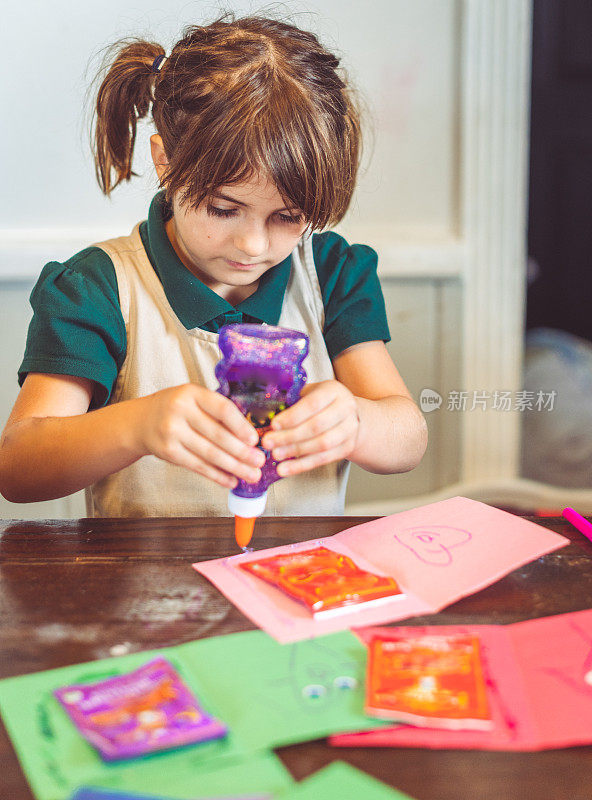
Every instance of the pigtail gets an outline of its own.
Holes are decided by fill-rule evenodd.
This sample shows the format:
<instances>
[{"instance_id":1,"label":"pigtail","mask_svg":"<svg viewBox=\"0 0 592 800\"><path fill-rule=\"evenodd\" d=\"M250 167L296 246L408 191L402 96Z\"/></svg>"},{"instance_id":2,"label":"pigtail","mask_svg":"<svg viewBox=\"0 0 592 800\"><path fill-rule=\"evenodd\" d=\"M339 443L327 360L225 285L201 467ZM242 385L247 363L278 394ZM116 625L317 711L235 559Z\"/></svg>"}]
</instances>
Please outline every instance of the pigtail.
<instances>
[{"instance_id":1,"label":"pigtail","mask_svg":"<svg viewBox=\"0 0 592 800\"><path fill-rule=\"evenodd\" d=\"M114 188L124 181L129 181L134 174L131 167L136 134L137 120L146 117L153 101L155 79L159 78L159 73L153 71L152 66L156 57L165 53L163 46L135 38L120 40L109 47L96 80L103 78L97 93L91 128L91 146L93 151L97 181L103 193L109 195Z\"/></svg>"}]
</instances>

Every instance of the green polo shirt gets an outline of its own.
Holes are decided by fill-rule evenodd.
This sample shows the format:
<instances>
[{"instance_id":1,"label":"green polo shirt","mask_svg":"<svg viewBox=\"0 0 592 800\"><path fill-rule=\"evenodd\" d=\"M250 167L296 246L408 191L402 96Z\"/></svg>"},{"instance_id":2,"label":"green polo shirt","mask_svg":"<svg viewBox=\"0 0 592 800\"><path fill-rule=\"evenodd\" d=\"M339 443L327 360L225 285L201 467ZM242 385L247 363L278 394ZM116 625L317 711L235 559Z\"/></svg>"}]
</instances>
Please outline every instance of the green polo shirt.
<instances>
[{"instance_id":1,"label":"green polo shirt","mask_svg":"<svg viewBox=\"0 0 592 800\"><path fill-rule=\"evenodd\" d=\"M111 258L99 247L88 247L64 262L50 262L44 268L30 296L33 314L28 333L25 354L17 376L21 386L28 372L65 374L88 378L95 382L96 389L91 408L103 406L108 402L126 354L126 330L120 307L116 275ZM163 191L152 199L147 220L141 223L139 231L148 257L178 318L188 330L196 328L216 332L225 324L245 322L278 324L291 268L291 255L261 276L257 291L235 307L215 293L188 270L177 256L165 230L167 210ZM365 341L390 340L383 296L377 276L377 254L371 247L359 244L349 245L343 237L331 231L312 235L313 253L325 310L324 335L330 357L334 358L346 348Z\"/></svg>"}]
</instances>

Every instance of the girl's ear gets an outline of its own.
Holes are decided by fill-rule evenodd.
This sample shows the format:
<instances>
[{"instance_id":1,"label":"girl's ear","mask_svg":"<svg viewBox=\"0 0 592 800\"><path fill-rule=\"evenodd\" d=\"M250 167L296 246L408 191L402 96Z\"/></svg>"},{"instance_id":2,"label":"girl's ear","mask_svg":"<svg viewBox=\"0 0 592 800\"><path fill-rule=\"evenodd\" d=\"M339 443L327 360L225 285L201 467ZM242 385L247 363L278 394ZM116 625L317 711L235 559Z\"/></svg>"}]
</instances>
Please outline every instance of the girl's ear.
<instances>
[{"instance_id":1,"label":"girl's ear","mask_svg":"<svg viewBox=\"0 0 592 800\"><path fill-rule=\"evenodd\" d=\"M151 151L152 157L159 180L160 182L168 164L168 160L166 156L161 136L158 133L150 136Z\"/></svg>"}]
</instances>

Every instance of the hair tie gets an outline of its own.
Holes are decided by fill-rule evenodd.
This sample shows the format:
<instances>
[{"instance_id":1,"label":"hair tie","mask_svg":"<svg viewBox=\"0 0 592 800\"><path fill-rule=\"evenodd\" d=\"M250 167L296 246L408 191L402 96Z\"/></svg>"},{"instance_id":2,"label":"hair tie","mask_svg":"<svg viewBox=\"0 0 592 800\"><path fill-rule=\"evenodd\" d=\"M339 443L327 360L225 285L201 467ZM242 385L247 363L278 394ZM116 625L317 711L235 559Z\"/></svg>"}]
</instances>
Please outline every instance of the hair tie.
<instances>
[{"instance_id":1,"label":"hair tie","mask_svg":"<svg viewBox=\"0 0 592 800\"><path fill-rule=\"evenodd\" d=\"M161 54L156 57L153 62L151 68L151 72L156 73L160 72L161 64L166 58L166 54Z\"/></svg>"}]
</instances>

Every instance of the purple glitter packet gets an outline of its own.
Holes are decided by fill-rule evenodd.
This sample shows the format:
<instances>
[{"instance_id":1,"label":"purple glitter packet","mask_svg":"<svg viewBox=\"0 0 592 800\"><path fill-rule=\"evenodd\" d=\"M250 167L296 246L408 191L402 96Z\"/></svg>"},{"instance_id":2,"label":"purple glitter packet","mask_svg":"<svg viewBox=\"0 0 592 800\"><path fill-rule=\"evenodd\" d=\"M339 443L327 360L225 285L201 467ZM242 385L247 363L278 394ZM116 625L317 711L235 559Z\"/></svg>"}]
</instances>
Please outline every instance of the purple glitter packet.
<instances>
[{"instance_id":1,"label":"purple glitter packet","mask_svg":"<svg viewBox=\"0 0 592 800\"><path fill-rule=\"evenodd\" d=\"M260 439L269 428L271 421L276 414L295 403L306 380L306 373L301 364L308 353L309 341L305 333L276 326L251 324L235 324L221 327L219 334L219 346L222 352L222 358L215 368L215 374L219 384L219 392L232 400L258 431ZM278 480L277 463L268 451L264 451L267 458L262 468L262 477L258 483L249 483L241 479L231 493L239 497L250 498L262 495L270 484Z\"/></svg>"},{"instance_id":2,"label":"purple glitter packet","mask_svg":"<svg viewBox=\"0 0 592 800\"><path fill-rule=\"evenodd\" d=\"M206 713L172 665L163 658L158 658L129 673L91 684L76 684L57 689L54 693L84 738L97 749L102 758L107 761L128 758L188 744L219 738L227 734L227 727Z\"/></svg>"}]
</instances>

